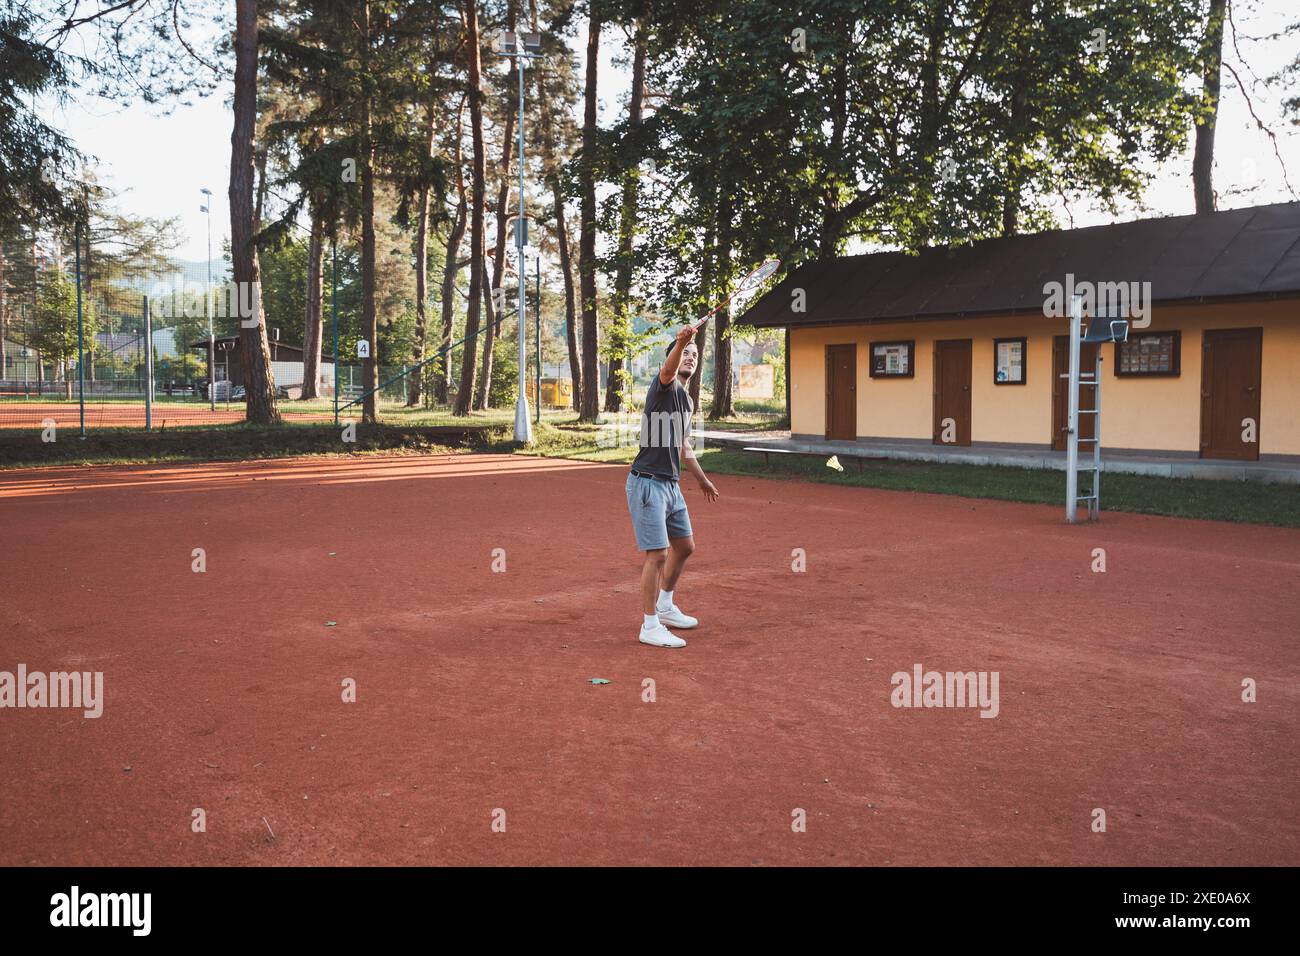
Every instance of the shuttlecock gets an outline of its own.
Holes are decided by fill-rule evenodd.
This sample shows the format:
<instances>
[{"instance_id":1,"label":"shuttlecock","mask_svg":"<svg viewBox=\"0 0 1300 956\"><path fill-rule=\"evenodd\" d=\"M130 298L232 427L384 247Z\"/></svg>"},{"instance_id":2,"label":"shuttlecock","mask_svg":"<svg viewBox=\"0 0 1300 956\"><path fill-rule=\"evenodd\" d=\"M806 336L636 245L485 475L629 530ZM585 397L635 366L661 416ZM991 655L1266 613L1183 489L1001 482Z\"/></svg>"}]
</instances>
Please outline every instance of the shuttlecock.
<instances>
[{"instance_id":1,"label":"shuttlecock","mask_svg":"<svg viewBox=\"0 0 1300 956\"><path fill-rule=\"evenodd\" d=\"M842 472L845 470L839 461L837 456L833 455L826 463L828 467L837 471Z\"/></svg>"}]
</instances>

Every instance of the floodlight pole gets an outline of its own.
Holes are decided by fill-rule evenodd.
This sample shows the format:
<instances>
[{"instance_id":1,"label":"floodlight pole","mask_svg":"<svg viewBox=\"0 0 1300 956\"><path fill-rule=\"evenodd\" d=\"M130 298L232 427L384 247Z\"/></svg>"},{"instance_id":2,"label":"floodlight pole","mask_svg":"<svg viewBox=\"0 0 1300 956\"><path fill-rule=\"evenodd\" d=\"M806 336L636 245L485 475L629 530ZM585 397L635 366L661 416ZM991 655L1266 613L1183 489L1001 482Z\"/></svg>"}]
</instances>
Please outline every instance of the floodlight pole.
<instances>
[{"instance_id":1,"label":"floodlight pole","mask_svg":"<svg viewBox=\"0 0 1300 956\"><path fill-rule=\"evenodd\" d=\"M538 56L540 52L540 37L534 34L506 33L500 38L498 51L501 56L514 57L518 71L519 183L518 211L515 228L518 263L518 394L515 411L514 440L528 445L533 439L526 388L527 381L526 362L526 264L524 256L525 237L524 154L524 111L525 95L524 72L525 60Z\"/></svg>"},{"instance_id":2,"label":"floodlight pole","mask_svg":"<svg viewBox=\"0 0 1300 956\"><path fill-rule=\"evenodd\" d=\"M535 290L536 300L535 323L535 338L536 360L535 370L536 394L535 423L540 426L541 416L541 394L542 362L541 317L541 293L540 289L541 269L541 259L540 254L536 257L535 270Z\"/></svg>"},{"instance_id":3,"label":"floodlight pole","mask_svg":"<svg viewBox=\"0 0 1300 956\"><path fill-rule=\"evenodd\" d=\"M529 445L533 439L526 390L526 265L524 246L526 228L524 186L524 61L525 57L519 54L516 58L518 68L519 90L519 114L518 118L519 134L519 208L516 229L517 261L519 265L518 276L518 349L519 381L514 434L515 440ZM537 401L540 407L540 394Z\"/></svg>"},{"instance_id":4,"label":"floodlight pole","mask_svg":"<svg viewBox=\"0 0 1300 956\"><path fill-rule=\"evenodd\" d=\"M215 353L211 298L211 214L212 192L205 187L200 190L207 197L203 209L207 216L207 258L206 267L207 279L205 291L205 314L207 319L208 333L208 361L210 404L210 410L215 411Z\"/></svg>"},{"instance_id":5,"label":"floodlight pole","mask_svg":"<svg viewBox=\"0 0 1300 956\"><path fill-rule=\"evenodd\" d=\"M152 322L152 316L149 297L145 295L142 302L142 308L144 324L145 353L144 374L145 430L151 430L152 426L153 384Z\"/></svg>"}]
</instances>

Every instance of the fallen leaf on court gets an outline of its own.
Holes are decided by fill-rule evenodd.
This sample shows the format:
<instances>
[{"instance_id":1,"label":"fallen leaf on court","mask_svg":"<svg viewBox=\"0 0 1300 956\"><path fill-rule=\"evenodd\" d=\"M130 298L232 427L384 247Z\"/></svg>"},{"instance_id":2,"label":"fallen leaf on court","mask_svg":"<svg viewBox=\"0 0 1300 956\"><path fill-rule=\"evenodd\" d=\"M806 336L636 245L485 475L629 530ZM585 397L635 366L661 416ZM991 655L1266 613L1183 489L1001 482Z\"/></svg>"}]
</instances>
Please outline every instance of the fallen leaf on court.
<instances>
[{"instance_id":1,"label":"fallen leaf on court","mask_svg":"<svg viewBox=\"0 0 1300 956\"><path fill-rule=\"evenodd\" d=\"M336 554L336 552L329 552L328 555L331 556L335 556Z\"/></svg>"},{"instance_id":2,"label":"fallen leaf on court","mask_svg":"<svg viewBox=\"0 0 1300 956\"><path fill-rule=\"evenodd\" d=\"M845 470L839 461L837 455L833 455L826 463L828 467L840 472Z\"/></svg>"},{"instance_id":3,"label":"fallen leaf on court","mask_svg":"<svg viewBox=\"0 0 1300 956\"><path fill-rule=\"evenodd\" d=\"M337 621L326 621L325 624L328 627L332 627L337 626Z\"/></svg>"},{"instance_id":4,"label":"fallen leaf on court","mask_svg":"<svg viewBox=\"0 0 1300 956\"><path fill-rule=\"evenodd\" d=\"M601 678L590 678L590 683L594 685L609 684L610 682L609 680Z\"/></svg>"}]
</instances>

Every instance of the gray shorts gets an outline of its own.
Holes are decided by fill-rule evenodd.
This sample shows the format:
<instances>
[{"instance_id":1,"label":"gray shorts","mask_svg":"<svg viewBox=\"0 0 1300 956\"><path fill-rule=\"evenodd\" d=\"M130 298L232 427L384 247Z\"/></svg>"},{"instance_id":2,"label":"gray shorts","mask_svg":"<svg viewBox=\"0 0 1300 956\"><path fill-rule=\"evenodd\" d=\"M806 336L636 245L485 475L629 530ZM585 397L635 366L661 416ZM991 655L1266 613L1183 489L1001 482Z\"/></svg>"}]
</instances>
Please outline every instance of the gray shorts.
<instances>
[{"instance_id":1,"label":"gray shorts","mask_svg":"<svg viewBox=\"0 0 1300 956\"><path fill-rule=\"evenodd\" d=\"M626 485L627 500L638 548L643 551L663 549L669 547L669 538L691 537L692 531L686 504L677 481L658 480L629 473Z\"/></svg>"}]
</instances>

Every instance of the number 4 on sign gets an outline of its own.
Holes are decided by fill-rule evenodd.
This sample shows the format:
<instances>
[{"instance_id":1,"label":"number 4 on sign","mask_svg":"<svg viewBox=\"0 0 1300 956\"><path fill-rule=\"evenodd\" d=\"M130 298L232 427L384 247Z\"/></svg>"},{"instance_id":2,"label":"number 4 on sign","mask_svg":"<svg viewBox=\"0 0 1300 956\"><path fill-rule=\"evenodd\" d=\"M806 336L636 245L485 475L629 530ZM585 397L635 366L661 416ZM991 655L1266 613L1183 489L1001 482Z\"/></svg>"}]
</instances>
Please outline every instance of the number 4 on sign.
<instances>
[{"instance_id":1,"label":"number 4 on sign","mask_svg":"<svg viewBox=\"0 0 1300 956\"><path fill-rule=\"evenodd\" d=\"M368 341L364 340L359 340L357 343L357 356L364 359L370 357L370 346Z\"/></svg>"}]
</instances>

